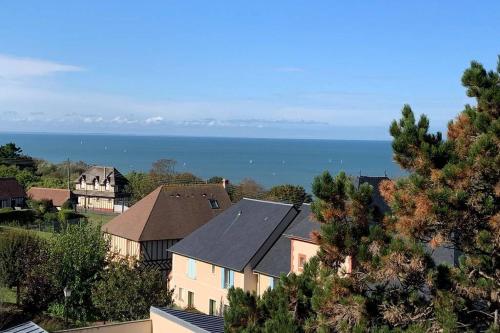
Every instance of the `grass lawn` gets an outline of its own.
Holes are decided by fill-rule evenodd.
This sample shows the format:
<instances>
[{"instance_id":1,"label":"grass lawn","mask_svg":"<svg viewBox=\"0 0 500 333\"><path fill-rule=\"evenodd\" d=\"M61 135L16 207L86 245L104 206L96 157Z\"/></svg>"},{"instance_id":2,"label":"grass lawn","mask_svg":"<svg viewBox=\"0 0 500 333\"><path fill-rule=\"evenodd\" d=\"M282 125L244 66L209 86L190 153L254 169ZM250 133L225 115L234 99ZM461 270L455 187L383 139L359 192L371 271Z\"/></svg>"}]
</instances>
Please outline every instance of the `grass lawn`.
<instances>
[{"instance_id":1,"label":"grass lawn","mask_svg":"<svg viewBox=\"0 0 500 333\"><path fill-rule=\"evenodd\" d=\"M119 214L111 213L105 213L91 212L87 212L85 213L80 213L87 217L89 222L92 224L99 226L99 227L106 223L118 215Z\"/></svg>"},{"instance_id":2,"label":"grass lawn","mask_svg":"<svg viewBox=\"0 0 500 333\"><path fill-rule=\"evenodd\" d=\"M6 303L10 303L15 304L16 302L16 294L14 290L6 287L0 287L0 302Z\"/></svg>"},{"instance_id":3,"label":"grass lawn","mask_svg":"<svg viewBox=\"0 0 500 333\"><path fill-rule=\"evenodd\" d=\"M3 226L0 226L0 234L8 230L27 231L32 233L40 237L40 238L47 239L51 238L53 234L51 232L47 232L30 229L26 229L21 227L5 226L1 225Z\"/></svg>"}]
</instances>

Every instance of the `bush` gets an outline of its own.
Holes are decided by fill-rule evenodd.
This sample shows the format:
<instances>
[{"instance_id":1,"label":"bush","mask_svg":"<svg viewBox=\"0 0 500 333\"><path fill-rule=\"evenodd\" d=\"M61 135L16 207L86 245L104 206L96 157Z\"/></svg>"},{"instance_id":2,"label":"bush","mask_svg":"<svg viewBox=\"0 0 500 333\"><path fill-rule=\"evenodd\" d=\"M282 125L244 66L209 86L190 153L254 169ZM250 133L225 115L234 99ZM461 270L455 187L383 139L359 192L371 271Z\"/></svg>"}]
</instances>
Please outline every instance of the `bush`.
<instances>
[{"instance_id":1,"label":"bush","mask_svg":"<svg viewBox=\"0 0 500 333\"><path fill-rule=\"evenodd\" d=\"M3 208L1 212L0 210L0 224L13 223L15 222L20 224L21 225L27 225L31 223L34 223L35 219L35 214L33 210L5 210Z\"/></svg>"}]
</instances>

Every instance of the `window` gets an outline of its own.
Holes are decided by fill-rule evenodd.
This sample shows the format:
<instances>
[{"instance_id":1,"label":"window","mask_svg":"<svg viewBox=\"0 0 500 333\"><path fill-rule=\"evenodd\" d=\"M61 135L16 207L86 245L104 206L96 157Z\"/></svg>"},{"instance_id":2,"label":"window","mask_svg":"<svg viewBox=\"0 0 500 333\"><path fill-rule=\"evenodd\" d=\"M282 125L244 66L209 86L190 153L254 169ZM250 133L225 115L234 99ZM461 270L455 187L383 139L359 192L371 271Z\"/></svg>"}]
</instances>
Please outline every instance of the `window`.
<instances>
[{"instance_id":1,"label":"window","mask_svg":"<svg viewBox=\"0 0 500 333\"><path fill-rule=\"evenodd\" d=\"M307 260L307 259L306 255L300 254L298 256L298 267L299 271L302 271Z\"/></svg>"},{"instance_id":2,"label":"window","mask_svg":"<svg viewBox=\"0 0 500 333\"><path fill-rule=\"evenodd\" d=\"M107 191L111 190L110 189L110 184L108 180L106 180L105 185L106 192Z\"/></svg>"},{"instance_id":3,"label":"window","mask_svg":"<svg viewBox=\"0 0 500 333\"><path fill-rule=\"evenodd\" d=\"M215 199L209 199L209 202L212 209L218 209L220 208L219 205L218 201Z\"/></svg>"},{"instance_id":4,"label":"window","mask_svg":"<svg viewBox=\"0 0 500 333\"><path fill-rule=\"evenodd\" d=\"M269 287L270 289L274 289L276 281L277 280L273 277L269 277Z\"/></svg>"},{"instance_id":5,"label":"window","mask_svg":"<svg viewBox=\"0 0 500 333\"><path fill-rule=\"evenodd\" d=\"M188 277L192 279L196 279L196 261L193 259L189 258L188 261L188 268L187 273Z\"/></svg>"},{"instance_id":6,"label":"window","mask_svg":"<svg viewBox=\"0 0 500 333\"><path fill-rule=\"evenodd\" d=\"M178 293L178 298L181 302L183 299L183 288L179 288Z\"/></svg>"},{"instance_id":7,"label":"window","mask_svg":"<svg viewBox=\"0 0 500 333\"><path fill-rule=\"evenodd\" d=\"M221 268L221 288L226 289L227 289L234 286L234 272L229 269L225 268Z\"/></svg>"},{"instance_id":8,"label":"window","mask_svg":"<svg viewBox=\"0 0 500 333\"><path fill-rule=\"evenodd\" d=\"M209 301L209 315L216 315L216 301L211 299Z\"/></svg>"},{"instance_id":9,"label":"window","mask_svg":"<svg viewBox=\"0 0 500 333\"><path fill-rule=\"evenodd\" d=\"M94 183L94 190L98 190L99 189L99 185L98 180L95 180Z\"/></svg>"},{"instance_id":10,"label":"window","mask_svg":"<svg viewBox=\"0 0 500 333\"><path fill-rule=\"evenodd\" d=\"M190 291L188 291L188 308L194 308L194 293Z\"/></svg>"}]
</instances>

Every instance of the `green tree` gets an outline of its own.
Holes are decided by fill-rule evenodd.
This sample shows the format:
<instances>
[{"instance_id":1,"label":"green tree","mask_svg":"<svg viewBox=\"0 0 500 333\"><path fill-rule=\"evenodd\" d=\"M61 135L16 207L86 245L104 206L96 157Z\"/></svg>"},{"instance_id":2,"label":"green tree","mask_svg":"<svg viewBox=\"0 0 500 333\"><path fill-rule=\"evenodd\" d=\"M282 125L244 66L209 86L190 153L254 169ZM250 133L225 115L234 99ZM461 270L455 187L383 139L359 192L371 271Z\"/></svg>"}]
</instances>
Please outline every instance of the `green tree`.
<instances>
[{"instance_id":1,"label":"green tree","mask_svg":"<svg viewBox=\"0 0 500 333\"><path fill-rule=\"evenodd\" d=\"M84 224L80 226L76 225L70 225L60 234L56 237L51 245L50 255L49 259L52 273L53 273L54 289L59 291L57 301L61 304L64 302L62 290L67 287L72 291L71 296L68 300L68 306L71 310L69 316L76 320L87 321L95 318L96 311L92 303L91 296L92 287L99 278L100 273L106 266L106 258L109 245L102 235L99 228L91 225Z\"/></svg>"},{"instance_id":2,"label":"green tree","mask_svg":"<svg viewBox=\"0 0 500 333\"><path fill-rule=\"evenodd\" d=\"M156 189L157 185L147 173L133 171L127 174L126 177L129 183L127 186L127 190L131 195L130 203L133 204L140 200L150 193Z\"/></svg>"},{"instance_id":3,"label":"green tree","mask_svg":"<svg viewBox=\"0 0 500 333\"><path fill-rule=\"evenodd\" d=\"M16 288L16 303L20 306L22 289L29 274L36 264L44 248L44 244L41 239L28 232L14 231L8 231L0 234L0 282L5 286L9 288Z\"/></svg>"},{"instance_id":4,"label":"green tree","mask_svg":"<svg viewBox=\"0 0 500 333\"><path fill-rule=\"evenodd\" d=\"M305 202L311 202L312 198L310 194L308 194L302 186L288 184L272 186L265 196L266 200L276 201L294 204L299 205Z\"/></svg>"},{"instance_id":5,"label":"green tree","mask_svg":"<svg viewBox=\"0 0 500 333\"><path fill-rule=\"evenodd\" d=\"M16 158L21 157L22 150L19 146L18 148L15 143L11 142L4 145L0 146L0 158Z\"/></svg>"},{"instance_id":6,"label":"green tree","mask_svg":"<svg viewBox=\"0 0 500 333\"><path fill-rule=\"evenodd\" d=\"M128 259L112 260L106 269L101 272L101 276L92 289L92 300L94 305L100 312L102 319L109 321L124 321L148 318L149 314L149 310L152 305L157 306L166 306L172 304L172 290L168 290L162 276L161 272L155 269L141 267L140 263L136 262L131 263Z\"/></svg>"}]
</instances>

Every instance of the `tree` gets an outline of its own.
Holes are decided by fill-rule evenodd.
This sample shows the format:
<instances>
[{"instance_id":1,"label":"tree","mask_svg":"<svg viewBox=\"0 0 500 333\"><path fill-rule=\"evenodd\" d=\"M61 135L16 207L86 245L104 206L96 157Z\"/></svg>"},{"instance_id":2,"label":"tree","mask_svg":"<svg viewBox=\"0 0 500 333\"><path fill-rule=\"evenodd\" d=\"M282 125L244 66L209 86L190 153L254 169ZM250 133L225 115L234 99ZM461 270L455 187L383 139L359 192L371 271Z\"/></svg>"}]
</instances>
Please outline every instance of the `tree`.
<instances>
[{"instance_id":1,"label":"tree","mask_svg":"<svg viewBox=\"0 0 500 333\"><path fill-rule=\"evenodd\" d=\"M17 158L21 157L22 150L19 146L18 148L15 143L11 142L4 145L0 146L0 158Z\"/></svg>"},{"instance_id":2,"label":"tree","mask_svg":"<svg viewBox=\"0 0 500 333\"><path fill-rule=\"evenodd\" d=\"M140 200L153 191L158 185L150 178L149 174L133 171L126 175L128 182L127 188L127 192L131 193L130 203L133 204Z\"/></svg>"},{"instance_id":3,"label":"tree","mask_svg":"<svg viewBox=\"0 0 500 333\"><path fill-rule=\"evenodd\" d=\"M172 304L172 290L168 290L164 281L163 282L161 272L153 268L142 268L138 262L130 262L129 259L118 259L110 262L107 268L102 272L99 280L94 286L92 290L92 299L93 303L99 311L103 319L109 321L127 321L148 318L149 310L152 305L159 306L166 306Z\"/></svg>"},{"instance_id":4,"label":"tree","mask_svg":"<svg viewBox=\"0 0 500 333\"><path fill-rule=\"evenodd\" d=\"M245 178L237 185L233 185L229 186L228 191L231 201L236 202L240 200L245 197L250 198L261 198L265 195L265 190L263 186L254 180L249 178Z\"/></svg>"},{"instance_id":5,"label":"tree","mask_svg":"<svg viewBox=\"0 0 500 333\"><path fill-rule=\"evenodd\" d=\"M107 263L106 258L109 246L108 242L103 237L99 228L91 225L84 224L80 226L76 225L70 225L60 234L55 238L51 246L49 259L53 276L54 289L59 292L57 301L61 304L64 302L62 290L67 287L72 291L71 296L68 300L68 306L71 310L70 317L82 321L86 321L96 316L96 311L92 303L91 294L92 288L98 279L101 271L105 269Z\"/></svg>"},{"instance_id":6,"label":"tree","mask_svg":"<svg viewBox=\"0 0 500 333\"><path fill-rule=\"evenodd\" d=\"M0 235L0 282L9 288L16 288L16 303L20 306L22 288L25 284L27 277L35 266L44 248L44 244L41 239L28 232L14 231L8 231Z\"/></svg>"},{"instance_id":7,"label":"tree","mask_svg":"<svg viewBox=\"0 0 500 333\"><path fill-rule=\"evenodd\" d=\"M267 200L276 201L294 204L299 205L305 202L311 202L312 198L310 194L307 194L305 190L302 186L298 186L289 184L280 185L274 186L267 192L265 196Z\"/></svg>"},{"instance_id":8,"label":"tree","mask_svg":"<svg viewBox=\"0 0 500 333\"><path fill-rule=\"evenodd\" d=\"M153 163L149 174L153 182L158 186L169 181L175 174L175 166L177 162L172 159L159 159Z\"/></svg>"}]
</instances>

